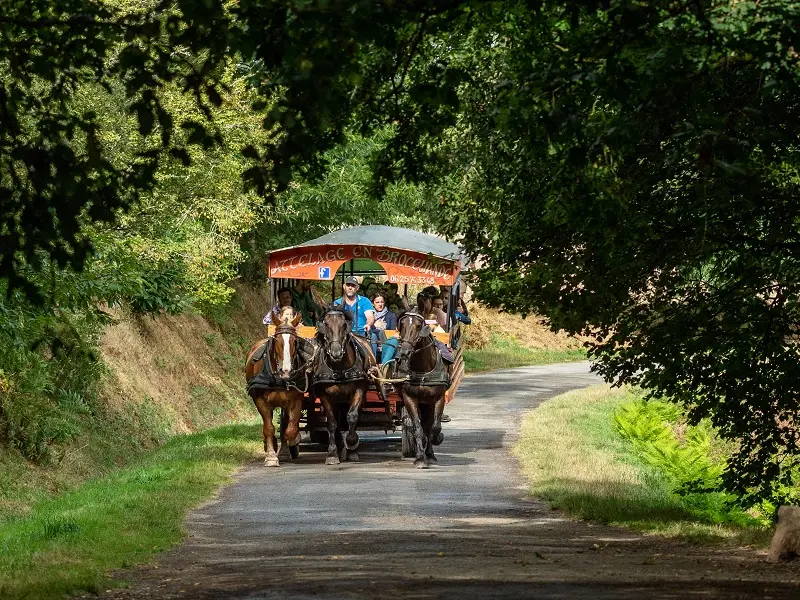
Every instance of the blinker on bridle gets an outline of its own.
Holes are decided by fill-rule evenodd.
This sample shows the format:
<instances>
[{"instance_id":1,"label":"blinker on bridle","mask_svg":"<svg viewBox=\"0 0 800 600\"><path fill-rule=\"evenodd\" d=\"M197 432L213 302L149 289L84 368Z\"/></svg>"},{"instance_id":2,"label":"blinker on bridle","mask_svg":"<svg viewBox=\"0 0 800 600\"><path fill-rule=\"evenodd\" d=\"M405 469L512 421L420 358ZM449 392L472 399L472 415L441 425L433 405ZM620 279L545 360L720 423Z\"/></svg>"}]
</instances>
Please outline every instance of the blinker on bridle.
<instances>
[{"instance_id":1,"label":"blinker on bridle","mask_svg":"<svg viewBox=\"0 0 800 600\"><path fill-rule=\"evenodd\" d=\"M423 350L433 343L425 345L421 348L415 349L411 342L401 337L400 346L398 349L398 358L405 358L406 354L409 359L414 354ZM422 330L426 325L424 316L416 312L408 311L401 317L401 321L407 317L409 317L413 320L418 320L422 322L422 326L420 329L420 333L414 343L415 344L426 336L421 335Z\"/></svg>"},{"instance_id":2,"label":"blinker on bridle","mask_svg":"<svg viewBox=\"0 0 800 600\"><path fill-rule=\"evenodd\" d=\"M325 353L331 358L333 358L330 351L330 347L333 341L328 341L326 337L328 326L324 323L325 317L330 314L340 314L345 321L346 324L347 318L345 311L343 309L335 308L327 311L323 317L321 322L324 328L324 332L320 331L323 337L327 342L326 344L320 344L323 346ZM346 327L346 331L343 339L340 343L343 351L351 332L349 327Z\"/></svg>"}]
</instances>

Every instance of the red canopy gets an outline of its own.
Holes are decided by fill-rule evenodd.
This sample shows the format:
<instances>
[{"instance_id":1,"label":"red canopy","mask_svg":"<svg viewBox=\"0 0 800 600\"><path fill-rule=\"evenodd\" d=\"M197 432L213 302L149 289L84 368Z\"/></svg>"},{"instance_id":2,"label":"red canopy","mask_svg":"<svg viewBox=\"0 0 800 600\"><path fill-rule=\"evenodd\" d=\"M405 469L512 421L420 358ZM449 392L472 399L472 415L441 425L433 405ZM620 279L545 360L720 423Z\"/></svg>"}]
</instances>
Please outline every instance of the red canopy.
<instances>
[{"instance_id":1,"label":"red canopy","mask_svg":"<svg viewBox=\"0 0 800 600\"><path fill-rule=\"evenodd\" d=\"M374 226L351 228L330 234L304 244L275 251L269 255L269 277L278 278L325 280L333 279L339 267L350 259L368 259L377 263L383 268L391 282L402 284L452 285L461 269L460 253L458 247L434 236L400 228Z\"/></svg>"}]
</instances>

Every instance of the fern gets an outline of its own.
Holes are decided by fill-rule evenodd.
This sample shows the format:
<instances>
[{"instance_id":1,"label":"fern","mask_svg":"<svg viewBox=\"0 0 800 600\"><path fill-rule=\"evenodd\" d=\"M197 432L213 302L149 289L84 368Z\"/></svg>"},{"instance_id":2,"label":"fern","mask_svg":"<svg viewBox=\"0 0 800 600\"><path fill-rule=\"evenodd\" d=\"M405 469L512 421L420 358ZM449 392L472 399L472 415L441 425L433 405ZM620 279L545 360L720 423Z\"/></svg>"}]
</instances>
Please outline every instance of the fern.
<instances>
[{"instance_id":1,"label":"fern","mask_svg":"<svg viewBox=\"0 0 800 600\"><path fill-rule=\"evenodd\" d=\"M686 424L679 405L660 401L639 399L619 406L614 415L614 425L620 436L630 444L639 458L662 474L673 492L680 497L684 507L697 517L711 523L734 523L749 524L761 520L755 519L734 506L736 497L720 491L721 476L726 467L726 455L715 448L715 431L706 421L694 426Z\"/></svg>"}]
</instances>

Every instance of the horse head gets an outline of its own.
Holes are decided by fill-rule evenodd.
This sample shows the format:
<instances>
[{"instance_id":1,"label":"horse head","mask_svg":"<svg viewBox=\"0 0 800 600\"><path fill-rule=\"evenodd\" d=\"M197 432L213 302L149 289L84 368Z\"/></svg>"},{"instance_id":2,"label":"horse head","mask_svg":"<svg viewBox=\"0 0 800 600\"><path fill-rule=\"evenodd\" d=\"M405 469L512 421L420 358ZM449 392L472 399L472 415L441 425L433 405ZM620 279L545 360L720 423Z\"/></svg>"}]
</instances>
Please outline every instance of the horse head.
<instances>
[{"instance_id":1,"label":"horse head","mask_svg":"<svg viewBox=\"0 0 800 600\"><path fill-rule=\"evenodd\" d=\"M290 305L281 309L279 319L276 325L270 360L274 366L274 373L279 379L288 380L292 378L297 348L297 337L296 328L303 316L299 313L295 314L294 310Z\"/></svg>"},{"instance_id":2,"label":"horse head","mask_svg":"<svg viewBox=\"0 0 800 600\"><path fill-rule=\"evenodd\" d=\"M403 373L408 373L410 369L410 362L412 357L420 344L425 342L431 335L431 329L425 322L424 316L416 312L408 311L401 314L398 318L398 335L400 343L398 349L396 357L396 363L398 372Z\"/></svg>"},{"instance_id":3,"label":"horse head","mask_svg":"<svg viewBox=\"0 0 800 600\"><path fill-rule=\"evenodd\" d=\"M318 330L319 334L322 338L322 344L326 353L333 361L338 362L344 358L346 350L346 342L352 327L352 315L338 306L328 308L318 324Z\"/></svg>"}]
</instances>

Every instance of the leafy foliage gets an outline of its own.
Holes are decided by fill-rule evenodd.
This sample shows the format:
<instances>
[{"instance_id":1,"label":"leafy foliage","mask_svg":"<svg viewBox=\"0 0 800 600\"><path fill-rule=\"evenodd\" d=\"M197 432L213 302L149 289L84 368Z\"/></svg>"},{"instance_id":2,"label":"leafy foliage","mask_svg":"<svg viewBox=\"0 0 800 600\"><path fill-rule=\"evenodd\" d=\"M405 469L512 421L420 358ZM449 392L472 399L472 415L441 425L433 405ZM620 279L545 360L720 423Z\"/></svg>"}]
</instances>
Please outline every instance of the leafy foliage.
<instances>
[{"instance_id":1,"label":"leafy foliage","mask_svg":"<svg viewBox=\"0 0 800 600\"><path fill-rule=\"evenodd\" d=\"M640 384L654 396L673 398L687 407L692 424L708 417L724 438L739 442L722 480L725 487L755 502L794 485L798 450L800 288L798 174L800 75L797 35L800 5L791 0L696 2L609 0L556 2L443 0L373 1L203 0L143 1L132 8L81 0L62 2L13 2L0 19L0 111L1 273L16 287L23 268L41 248L61 264L81 265L92 242L80 227L85 221L110 223L117 214L193 160L193 147L209 153L224 140L214 110L223 105L229 56L235 56L252 96L245 95L264 137L241 140L228 175L244 170L245 183L270 200L289 190L280 202L287 211L265 218L266 228L244 241L256 257L264 232L286 232L314 196L314 184L352 127L368 145L374 134L384 135L365 161L373 176L368 188L378 196L391 182L437 180L441 231L462 243L478 264L477 294L485 303L548 316L554 328L594 334L596 368L612 382ZM125 162L115 162L99 114L76 100L75 90L90 83L112 95L122 88L141 140ZM192 92L196 113L188 114L166 98L176 90ZM189 280L201 278L203 259L188 261ZM200 294L217 302L225 292L213 283ZM192 244L161 253L164 265ZM207 234L205 214L191 221ZM232 273L234 260L217 272Z\"/></svg>"},{"instance_id":2,"label":"leafy foliage","mask_svg":"<svg viewBox=\"0 0 800 600\"><path fill-rule=\"evenodd\" d=\"M262 220L243 236L242 245L249 258L241 271L249 281L256 282L266 277L266 260L270 250L306 241L342 227L377 224L405 227L424 231L432 227L438 205L431 197L431 192L426 186L403 182L388 184L381 199L376 199L371 193L373 182L370 161L392 137L393 128L384 128L368 138L348 133L345 144L328 151L323 158L328 166L319 180L301 179L292 183L287 191L278 196L274 210L267 211Z\"/></svg>"},{"instance_id":3,"label":"leafy foliage","mask_svg":"<svg viewBox=\"0 0 800 600\"><path fill-rule=\"evenodd\" d=\"M19 292L6 296L6 290L0 288L0 341L0 388L0 442L32 460L42 461L52 458L53 448L80 433L79 425L84 416L98 411L97 382L104 371L96 353L96 340L106 316L92 305L100 283L86 277L81 279L82 285L42 285L56 306L66 302L73 310L45 309L30 305ZM70 277L69 273L53 271L53 281ZM82 298L82 310L76 310ZM68 298L60 290L68 290Z\"/></svg>"},{"instance_id":4,"label":"leafy foliage","mask_svg":"<svg viewBox=\"0 0 800 600\"><path fill-rule=\"evenodd\" d=\"M638 456L665 476L673 492L680 495L682 505L694 515L711 523L737 523L741 525L756 524L758 519L734 507L737 499L736 495L719 491L720 479L725 468L729 450L717 440L716 433L707 420L695 426L687 425L680 407L672 403L638 400L619 405L614 415L614 422L617 432L633 446ZM775 507L765 505L768 513ZM767 515L762 521L768 521L771 514Z\"/></svg>"},{"instance_id":5,"label":"leafy foliage","mask_svg":"<svg viewBox=\"0 0 800 600\"><path fill-rule=\"evenodd\" d=\"M206 113L220 102L216 79L212 75L224 52L211 24L224 19L225 12L220 3L186 0L180 2L143 0L133 5L95 0L50 1L46 0L5 1L0 19L0 248L0 277L8 278L11 288L23 286L29 297L37 297L37 286L21 277L25 265L37 264L36 255L42 250L62 268L68 264L80 269L93 245L82 232L82 221L112 222L117 209L128 207L153 186L155 171L165 156L187 157L186 145L174 143L175 118L163 104L159 91L168 83L194 93L199 107ZM159 130L126 164L120 165L109 159L101 115L93 107L74 102L76 91L87 84L109 92L113 81L124 85L127 110L136 117L142 137ZM188 144L207 144L206 127L201 123L180 122L176 123L195 132ZM201 49L191 61L183 50Z\"/></svg>"},{"instance_id":6,"label":"leafy foliage","mask_svg":"<svg viewBox=\"0 0 800 600\"><path fill-rule=\"evenodd\" d=\"M677 4L616 1L602 5L561 3L533 13L512 2L484 11L483 24L464 32L463 40L476 51L460 53L475 78L461 90L463 107L458 127L449 132L444 145L450 159L442 227L450 236L460 236L469 253L483 265L477 274L477 296L489 304L548 316L554 328L596 335L591 353L601 374L618 383L637 383L655 396L672 398L686 406L693 424L709 417L725 438L739 443L723 477L725 487L753 501L778 494L778 487L793 484L800 436L796 422L800 387L799 350L794 337L800 321L798 239L798 96L800 81L796 39L799 5L785 1Z\"/></svg>"}]
</instances>

